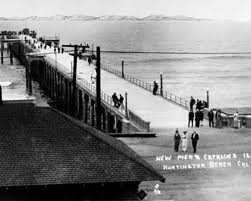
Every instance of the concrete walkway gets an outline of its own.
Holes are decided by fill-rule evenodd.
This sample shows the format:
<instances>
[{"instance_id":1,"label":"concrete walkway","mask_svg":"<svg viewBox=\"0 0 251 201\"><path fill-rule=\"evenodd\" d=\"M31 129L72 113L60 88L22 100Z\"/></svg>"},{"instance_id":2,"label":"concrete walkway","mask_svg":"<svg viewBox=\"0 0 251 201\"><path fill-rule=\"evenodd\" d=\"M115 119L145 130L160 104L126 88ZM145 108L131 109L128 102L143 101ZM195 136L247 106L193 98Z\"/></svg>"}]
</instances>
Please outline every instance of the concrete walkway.
<instances>
[{"instance_id":1,"label":"concrete walkway","mask_svg":"<svg viewBox=\"0 0 251 201\"><path fill-rule=\"evenodd\" d=\"M123 97L126 91L128 94L128 108L134 112L146 121L151 121L150 126L153 130L154 128L177 127L184 127L187 123L187 118L188 112L184 109L157 96L152 95L152 93L141 88L108 72L101 70L101 83L102 91L111 96L115 91L118 97L120 93ZM87 62L83 60L78 60L78 71L77 78L80 83L82 78L86 80L91 83L92 82L91 78L96 76L95 66L91 65L89 66ZM67 54L57 54L57 62L69 67L64 70L68 70L68 72L71 72L71 65L70 61L74 59ZM55 58L55 55L48 55L48 57Z\"/></svg>"},{"instance_id":2,"label":"concrete walkway","mask_svg":"<svg viewBox=\"0 0 251 201\"><path fill-rule=\"evenodd\" d=\"M125 92L129 93L128 94L128 108L140 117L146 121L150 121L150 125L151 131L156 131L160 129L179 127L184 127L187 125L188 117L188 113L185 109L165 100L159 96L155 96L150 92L143 89L135 85L108 72L101 70L101 90L105 93L110 96L116 91L117 97L120 93L124 97ZM42 49L38 49L43 53L52 53L50 54L46 54L46 57L54 60L58 67L62 68L63 71L71 75L72 70L73 60L73 56L71 56L67 53L54 53L54 49L47 49L46 50ZM88 65L87 61L78 59L77 70L77 81L80 82L84 79L90 83L94 80L90 77L96 77L95 65ZM95 85L94 81L93 83L94 87Z\"/></svg>"}]
</instances>

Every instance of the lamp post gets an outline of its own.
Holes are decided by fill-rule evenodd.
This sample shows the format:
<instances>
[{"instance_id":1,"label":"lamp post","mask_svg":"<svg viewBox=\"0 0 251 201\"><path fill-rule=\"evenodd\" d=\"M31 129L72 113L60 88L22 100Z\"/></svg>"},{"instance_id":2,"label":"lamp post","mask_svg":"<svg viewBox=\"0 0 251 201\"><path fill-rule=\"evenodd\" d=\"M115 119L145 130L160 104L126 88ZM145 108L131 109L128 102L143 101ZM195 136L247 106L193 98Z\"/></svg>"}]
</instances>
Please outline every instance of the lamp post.
<instances>
[{"instance_id":1,"label":"lamp post","mask_svg":"<svg viewBox=\"0 0 251 201\"><path fill-rule=\"evenodd\" d=\"M160 74L160 95L163 96L163 82L162 71Z\"/></svg>"},{"instance_id":2,"label":"lamp post","mask_svg":"<svg viewBox=\"0 0 251 201\"><path fill-rule=\"evenodd\" d=\"M124 78L124 60L122 58L121 62L122 66L122 78Z\"/></svg>"}]
</instances>

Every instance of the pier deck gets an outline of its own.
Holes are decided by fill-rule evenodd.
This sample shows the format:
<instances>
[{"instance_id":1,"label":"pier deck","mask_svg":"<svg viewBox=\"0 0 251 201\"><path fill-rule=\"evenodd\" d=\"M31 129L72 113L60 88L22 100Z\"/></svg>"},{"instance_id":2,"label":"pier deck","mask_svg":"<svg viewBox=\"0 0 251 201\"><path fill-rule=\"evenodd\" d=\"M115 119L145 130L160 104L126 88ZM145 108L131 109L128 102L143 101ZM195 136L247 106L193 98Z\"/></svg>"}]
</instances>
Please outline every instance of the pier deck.
<instances>
[{"instance_id":1,"label":"pier deck","mask_svg":"<svg viewBox=\"0 0 251 201\"><path fill-rule=\"evenodd\" d=\"M183 127L187 125L187 119L188 113L185 109L165 100L159 96L155 96L151 93L125 80L120 78L115 75L101 69L101 81L102 91L111 96L115 91L119 97L120 93L123 97L126 91L128 94L128 108L134 112L138 115L143 119L150 122L151 128L153 130L162 128L179 127ZM58 52L56 55L52 53L53 54L46 54L46 58L54 61L66 73L70 75L72 70L71 68L73 60L72 56L67 53L62 54ZM78 60L77 79L80 84L83 79L91 83L93 81L91 77L95 77L95 65L88 65L88 62L83 60ZM46 50L42 50L43 53L53 52L52 48ZM92 86L95 86L94 82Z\"/></svg>"}]
</instances>

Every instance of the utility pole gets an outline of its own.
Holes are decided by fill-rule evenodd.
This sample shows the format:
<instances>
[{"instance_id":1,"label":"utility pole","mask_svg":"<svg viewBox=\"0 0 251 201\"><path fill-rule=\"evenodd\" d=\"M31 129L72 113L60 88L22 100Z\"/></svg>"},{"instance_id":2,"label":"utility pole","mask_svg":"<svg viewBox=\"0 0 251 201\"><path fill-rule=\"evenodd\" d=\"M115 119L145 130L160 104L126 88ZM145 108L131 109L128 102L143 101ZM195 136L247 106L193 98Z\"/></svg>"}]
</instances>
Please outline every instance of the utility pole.
<instances>
[{"instance_id":1,"label":"utility pole","mask_svg":"<svg viewBox=\"0 0 251 201\"><path fill-rule=\"evenodd\" d=\"M97 47L96 52L97 56L96 65L96 123L97 129L101 130L101 76L100 69L101 65L100 52L100 47Z\"/></svg>"},{"instance_id":2,"label":"utility pole","mask_svg":"<svg viewBox=\"0 0 251 201\"><path fill-rule=\"evenodd\" d=\"M4 39L4 35L5 34L1 33L2 36L1 41L1 64L3 64L3 57L4 45L3 41Z\"/></svg>"},{"instance_id":3,"label":"utility pole","mask_svg":"<svg viewBox=\"0 0 251 201\"><path fill-rule=\"evenodd\" d=\"M125 92L125 118L128 119L129 119L128 114L128 94L129 93Z\"/></svg>"},{"instance_id":4,"label":"utility pole","mask_svg":"<svg viewBox=\"0 0 251 201\"><path fill-rule=\"evenodd\" d=\"M71 105L71 110L72 116L74 116L76 111L75 112L76 108L76 88L77 90L76 86L77 70L77 57L81 56L80 55L79 53L78 55L78 51L81 47L82 48L82 52L86 51L85 50L85 48L89 48L89 46L88 45L84 46L80 45L73 45L69 44L71 45L62 45L62 47L74 48L74 53L69 55L73 56L73 74L72 78L73 92L72 91L73 96L70 98L72 98L70 103Z\"/></svg>"},{"instance_id":5,"label":"utility pole","mask_svg":"<svg viewBox=\"0 0 251 201\"><path fill-rule=\"evenodd\" d=\"M207 89L206 93L207 101L207 105L208 107L206 108L209 108L209 89Z\"/></svg>"}]
</instances>

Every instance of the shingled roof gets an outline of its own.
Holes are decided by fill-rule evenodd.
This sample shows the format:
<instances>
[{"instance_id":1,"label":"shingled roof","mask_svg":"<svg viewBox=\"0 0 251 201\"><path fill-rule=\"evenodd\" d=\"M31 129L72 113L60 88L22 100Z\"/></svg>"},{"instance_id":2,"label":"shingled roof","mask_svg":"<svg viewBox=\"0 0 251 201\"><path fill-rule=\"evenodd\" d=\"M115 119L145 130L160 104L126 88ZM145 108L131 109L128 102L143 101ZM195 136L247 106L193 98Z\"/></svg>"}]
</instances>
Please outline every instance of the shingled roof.
<instances>
[{"instance_id":1,"label":"shingled roof","mask_svg":"<svg viewBox=\"0 0 251 201\"><path fill-rule=\"evenodd\" d=\"M0 104L0 186L18 186L41 185L64 184L78 184L114 182L141 181L157 180L164 181L164 177L158 173L147 163L124 143L76 120L52 108L45 108L35 107L31 104L14 104Z\"/></svg>"}]
</instances>

